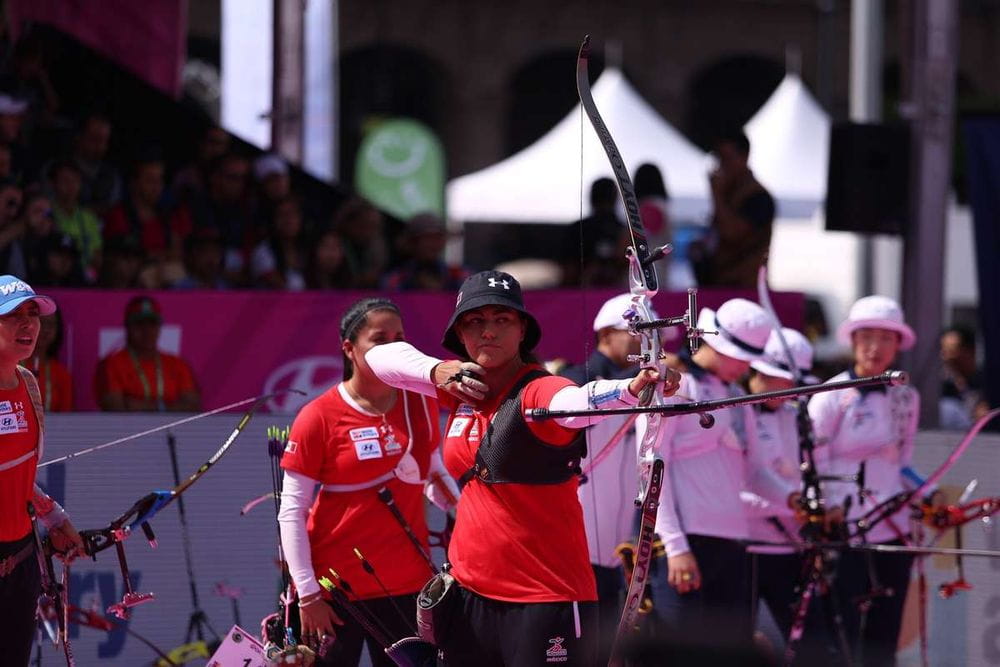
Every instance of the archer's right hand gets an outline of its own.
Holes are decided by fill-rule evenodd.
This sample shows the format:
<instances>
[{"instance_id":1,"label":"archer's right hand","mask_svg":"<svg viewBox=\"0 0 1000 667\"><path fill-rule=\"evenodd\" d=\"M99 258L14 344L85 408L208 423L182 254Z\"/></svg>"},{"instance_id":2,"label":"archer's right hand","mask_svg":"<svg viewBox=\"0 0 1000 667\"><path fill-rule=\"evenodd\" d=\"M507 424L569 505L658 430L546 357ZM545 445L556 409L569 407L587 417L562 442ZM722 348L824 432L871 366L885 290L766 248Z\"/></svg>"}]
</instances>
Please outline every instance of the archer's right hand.
<instances>
[{"instance_id":1,"label":"archer's right hand","mask_svg":"<svg viewBox=\"0 0 1000 667\"><path fill-rule=\"evenodd\" d=\"M694 591L699 590L701 586L701 575L694 555L690 551L674 556L668 557L668 582L678 593L683 594Z\"/></svg>"},{"instance_id":2,"label":"archer's right hand","mask_svg":"<svg viewBox=\"0 0 1000 667\"><path fill-rule=\"evenodd\" d=\"M440 362L432 371L432 379L437 388L442 390L463 402L477 402L483 400L489 392L489 387L480 379L485 377L486 369L471 361L464 362L456 360Z\"/></svg>"},{"instance_id":3,"label":"archer's right hand","mask_svg":"<svg viewBox=\"0 0 1000 667\"><path fill-rule=\"evenodd\" d=\"M320 641L326 636L336 636L334 625L343 625L344 623L334 611L330 605L325 602L320 595L316 594L315 596L310 596L299 602L299 611L301 626L301 636L304 642L309 638L313 637Z\"/></svg>"}]
</instances>

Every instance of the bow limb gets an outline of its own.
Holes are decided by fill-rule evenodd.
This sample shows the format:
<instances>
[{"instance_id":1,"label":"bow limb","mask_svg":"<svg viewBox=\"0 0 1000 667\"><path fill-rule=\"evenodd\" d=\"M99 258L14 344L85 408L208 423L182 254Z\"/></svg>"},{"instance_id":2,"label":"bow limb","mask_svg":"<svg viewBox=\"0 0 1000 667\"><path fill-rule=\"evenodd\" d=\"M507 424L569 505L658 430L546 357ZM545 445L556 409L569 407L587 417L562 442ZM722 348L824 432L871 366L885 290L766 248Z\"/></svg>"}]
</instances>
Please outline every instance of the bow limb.
<instances>
[{"instance_id":1,"label":"bow limb","mask_svg":"<svg viewBox=\"0 0 1000 667\"><path fill-rule=\"evenodd\" d=\"M590 38L586 36L581 46L577 63L577 87L581 104L609 160L626 214L631 243L628 251L629 269L629 290L632 297L630 320L632 324L653 322L651 300L659 289L654 262L665 254L666 248L650 249L640 217L638 201L625 164L609 131L600 115L591 93L588 67ZM636 550L636 560L614 642L616 646L624 636L633 632L648 578L664 463L657 453L662 416L658 414L648 414L637 423L639 492L636 503L641 507L642 515ZM659 333L655 328L636 331L641 341L640 364L642 368L664 371ZM662 391L654 384L642 398L644 404L652 406L663 405Z\"/></svg>"}]
</instances>

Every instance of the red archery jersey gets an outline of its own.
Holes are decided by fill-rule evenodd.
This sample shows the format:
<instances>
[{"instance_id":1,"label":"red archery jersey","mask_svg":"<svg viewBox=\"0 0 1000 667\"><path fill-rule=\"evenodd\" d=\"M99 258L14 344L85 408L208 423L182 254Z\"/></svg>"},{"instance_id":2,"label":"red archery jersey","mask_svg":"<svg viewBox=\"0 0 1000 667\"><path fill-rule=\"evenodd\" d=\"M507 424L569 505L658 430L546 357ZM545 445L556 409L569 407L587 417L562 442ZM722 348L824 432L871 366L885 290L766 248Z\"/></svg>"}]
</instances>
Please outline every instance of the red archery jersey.
<instances>
[{"instance_id":1,"label":"red archery jersey","mask_svg":"<svg viewBox=\"0 0 1000 667\"><path fill-rule=\"evenodd\" d=\"M18 372L19 385L11 390L0 390L0 466L22 459L20 463L0 471L0 541L13 541L25 537L31 530L31 524L27 509L27 502L32 499L38 461L35 451L39 435L39 429L33 406L23 378Z\"/></svg>"},{"instance_id":2,"label":"red archery jersey","mask_svg":"<svg viewBox=\"0 0 1000 667\"><path fill-rule=\"evenodd\" d=\"M353 490L320 491L312 507L307 524L313 566L317 577L330 577L329 568L336 570L362 598L384 597L384 593L371 575L365 573L353 549L358 548L374 567L379 577L392 595L414 593L431 577L431 571L390 511L378 498L377 491L384 485L391 490L397 507L425 547L428 537L422 484L410 484L394 478L382 483L369 484L392 472L408 448L419 467L421 478L426 478L431 454L439 443L438 406L434 399L410 392L401 392L393 408L384 416L367 413L352 399L340 383L304 406L295 419L281 464L284 469L300 473L327 485L366 487Z\"/></svg>"},{"instance_id":3,"label":"red archery jersey","mask_svg":"<svg viewBox=\"0 0 1000 667\"><path fill-rule=\"evenodd\" d=\"M574 477L562 484L534 485L510 483L487 485L474 478L466 484L460 498L449 554L453 574L461 585L487 598L522 603L596 600L596 586L589 558L582 511L577 495L578 480ZM505 396L523 374L540 366L529 365L488 404L476 408L440 391L439 399L451 412L444 442L444 460L449 473L457 480L473 466L480 439ZM569 379L546 375L527 384L522 395L522 409L548 407L552 397L561 389L573 384ZM561 446L570 444L577 434L576 430L564 428L554 421L528 422L531 433L550 445Z\"/></svg>"}]
</instances>

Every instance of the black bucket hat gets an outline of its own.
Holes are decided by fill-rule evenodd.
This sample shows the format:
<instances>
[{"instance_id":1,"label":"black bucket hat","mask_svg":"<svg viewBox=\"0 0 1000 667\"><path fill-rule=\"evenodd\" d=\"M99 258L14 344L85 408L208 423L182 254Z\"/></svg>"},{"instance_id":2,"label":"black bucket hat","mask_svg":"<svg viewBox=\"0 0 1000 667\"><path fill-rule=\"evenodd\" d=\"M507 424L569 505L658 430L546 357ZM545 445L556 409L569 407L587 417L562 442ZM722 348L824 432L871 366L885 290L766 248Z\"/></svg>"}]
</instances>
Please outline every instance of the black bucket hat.
<instances>
[{"instance_id":1,"label":"black bucket hat","mask_svg":"<svg viewBox=\"0 0 1000 667\"><path fill-rule=\"evenodd\" d=\"M500 306L512 309L524 315L526 323L525 337L522 343L522 350L532 351L541 338L541 330L536 320L524 307L521 287L517 280L508 273L490 270L477 273L466 279L459 290L455 310L448 323L442 342L444 348L462 357L466 357L466 351L454 329L456 322L461 315L469 311L486 306Z\"/></svg>"}]
</instances>

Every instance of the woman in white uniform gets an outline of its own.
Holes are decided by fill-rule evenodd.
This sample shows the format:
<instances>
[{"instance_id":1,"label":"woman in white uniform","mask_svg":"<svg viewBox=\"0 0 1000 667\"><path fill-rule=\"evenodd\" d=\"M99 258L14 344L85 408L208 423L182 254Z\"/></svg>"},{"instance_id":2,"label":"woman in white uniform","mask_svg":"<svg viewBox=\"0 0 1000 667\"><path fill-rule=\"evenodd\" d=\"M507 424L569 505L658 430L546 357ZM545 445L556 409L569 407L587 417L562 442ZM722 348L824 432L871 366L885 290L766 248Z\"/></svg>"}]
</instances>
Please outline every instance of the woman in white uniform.
<instances>
[{"instance_id":1,"label":"woman in white uniform","mask_svg":"<svg viewBox=\"0 0 1000 667\"><path fill-rule=\"evenodd\" d=\"M848 476L857 474L864 463L864 493L852 482L826 482L823 492L829 504L845 504L845 498L851 498L846 518L849 523L882 502L903 491L912 474L909 469L919 417L920 397L911 386L876 386L817 394L809 405L817 446L827 463L822 471L825 475ZM848 637L859 663L867 665L892 665L894 661L912 562L912 555L846 551L840 559L835 586ZM875 295L861 298L852 306L847 320L838 327L838 340L851 346L853 362L849 369L831 378L830 382L878 374L891 368L899 351L911 348L916 340L915 332L905 323L902 309L891 298ZM906 508L874 526L863 538L870 543L904 545L909 528ZM866 613L861 612L864 601L872 601Z\"/></svg>"}]
</instances>

